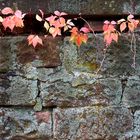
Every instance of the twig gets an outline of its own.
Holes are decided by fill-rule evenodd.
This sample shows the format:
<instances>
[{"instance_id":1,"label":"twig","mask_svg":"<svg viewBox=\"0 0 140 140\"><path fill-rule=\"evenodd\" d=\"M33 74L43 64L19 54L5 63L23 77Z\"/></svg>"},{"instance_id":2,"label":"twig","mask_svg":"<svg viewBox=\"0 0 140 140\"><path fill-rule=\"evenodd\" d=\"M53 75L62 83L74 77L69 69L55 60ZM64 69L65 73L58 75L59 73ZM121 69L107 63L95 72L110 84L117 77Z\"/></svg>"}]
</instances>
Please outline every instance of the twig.
<instances>
[{"instance_id":1,"label":"twig","mask_svg":"<svg viewBox=\"0 0 140 140\"><path fill-rule=\"evenodd\" d=\"M100 66L96 72L96 76L98 74L102 67L106 57L106 54L108 46L103 50L103 58L100 64Z\"/></svg>"},{"instance_id":2,"label":"twig","mask_svg":"<svg viewBox=\"0 0 140 140\"><path fill-rule=\"evenodd\" d=\"M82 16L81 18L81 14L79 18L83 20L88 26L89 28L92 32L95 37L96 37L95 33L90 24L89 24L87 20L85 20Z\"/></svg>"},{"instance_id":3,"label":"twig","mask_svg":"<svg viewBox=\"0 0 140 140\"><path fill-rule=\"evenodd\" d=\"M136 41L135 34L133 32L132 35L131 46L131 50L133 53L133 62L132 66L135 70L136 66ZM133 44L134 42L134 46Z\"/></svg>"}]
</instances>

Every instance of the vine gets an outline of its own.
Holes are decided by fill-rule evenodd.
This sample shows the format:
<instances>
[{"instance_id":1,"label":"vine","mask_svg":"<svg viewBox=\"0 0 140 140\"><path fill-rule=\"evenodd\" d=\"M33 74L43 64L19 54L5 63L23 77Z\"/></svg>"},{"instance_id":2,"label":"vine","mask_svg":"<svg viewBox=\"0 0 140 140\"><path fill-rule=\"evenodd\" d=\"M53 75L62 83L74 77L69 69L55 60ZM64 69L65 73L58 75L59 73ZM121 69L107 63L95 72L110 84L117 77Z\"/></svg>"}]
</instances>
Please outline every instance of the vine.
<instances>
[{"instance_id":1,"label":"vine","mask_svg":"<svg viewBox=\"0 0 140 140\"><path fill-rule=\"evenodd\" d=\"M70 41L74 43L79 47L84 43L86 43L88 39L88 33L92 32L95 37L96 37L94 31L88 22L79 14L79 17L75 18L76 19L80 18L81 19L86 23L88 27L83 27L79 30L72 21L74 19L65 19L64 17L69 14L63 12L55 11L51 16L47 17L45 17L44 11L40 10L40 14L36 14L36 20L40 22L43 22L43 25L46 31L45 37L49 36L50 35L54 38L57 36L61 36L62 32L66 32L67 31L71 33L70 40ZM126 20L125 19L121 19L117 21L110 21L106 20L104 23L103 28L103 33L105 45L104 52L104 57L97 72L97 74L100 70L102 66L105 59L107 49L111 44L113 41L118 42L118 40L122 33L127 30L132 34L131 45L131 50L133 54L133 62L132 67L136 68L135 67L136 63L136 41L134 32L137 27L138 27L139 22L140 21L133 18L135 17L132 14L128 15L128 16ZM14 10L9 7L5 7L5 8L1 10L1 12L3 16L0 16L0 21L6 31L8 27L12 32L16 26L17 27L23 28L24 26L24 18L26 14L19 10L14 11ZM38 44L43 45L43 41L38 35L34 34L31 34L27 37L28 45L32 45L35 48Z\"/></svg>"}]
</instances>

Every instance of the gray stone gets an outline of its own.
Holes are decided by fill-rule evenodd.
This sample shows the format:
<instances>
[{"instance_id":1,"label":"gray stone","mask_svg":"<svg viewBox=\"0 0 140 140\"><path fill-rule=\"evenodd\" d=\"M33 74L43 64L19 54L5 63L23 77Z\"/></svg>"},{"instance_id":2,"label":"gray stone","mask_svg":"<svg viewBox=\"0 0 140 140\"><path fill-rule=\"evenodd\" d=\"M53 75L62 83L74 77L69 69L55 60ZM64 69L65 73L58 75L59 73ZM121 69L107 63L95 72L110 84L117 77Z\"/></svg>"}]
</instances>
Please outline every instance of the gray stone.
<instances>
[{"instance_id":1,"label":"gray stone","mask_svg":"<svg viewBox=\"0 0 140 140\"><path fill-rule=\"evenodd\" d=\"M7 84L7 86L2 84L1 86L0 95L1 96L0 101L0 105L23 105L27 106L32 105L32 107L35 103L36 98L38 94L37 83L37 81L35 80L28 80L24 78L17 76L13 77L8 77L8 78L4 80L4 78L3 81L5 81Z\"/></svg>"},{"instance_id":2,"label":"gray stone","mask_svg":"<svg viewBox=\"0 0 140 140\"><path fill-rule=\"evenodd\" d=\"M93 15L112 14L118 15L123 14L128 14L129 12L134 13L135 11L135 7L136 7L134 2L136 1L138 6L139 2L139 0L133 0L132 2L129 0L116 0L118 1L112 0L103 0L105 1L99 0L84 0L86 1L78 0L54 0L56 1L48 0L35 0L37 1L29 0L18 0L20 1L9 0L3 1L5 0L1 0L0 3L0 7L1 9L6 6L17 8L27 13L28 11L29 13L30 8L32 9L32 13L38 12L38 9L42 9L46 13L52 13L57 10L64 12L67 12L71 14L77 14L81 13L85 15Z\"/></svg>"},{"instance_id":3,"label":"gray stone","mask_svg":"<svg viewBox=\"0 0 140 140\"><path fill-rule=\"evenodd\" d=\"M140 80L139 76L131 76L133 77L129 77L125 88L124 90L122 102L125 106L130 107L139 107L140 105Z\"/></svg>"},{"instance_id":4,"label":"gray stone","mask_svg":"<svg viewBox=\"0 0 140 140\"><path fill-rule=\"evenodd\" d=\"M50 112L46 110L42 112L35 112L30 109L16 109L0 108L0 138L2 138L4 140L29 140L33 139L36 140L45 140L51 138L52 134L52 127L51 116L51 112Z\"/></svg>"},{"instance_id":5,"label":"gray stone","mask_svg":"<svg viewBox=\"0 0 140 140\"><path fill-rule=\"evenodd\" d=\"M113 140L117 139L122 136L127 132L131 130L133 126L133 119L128 109L119 107L102 107L96 106L94 107L88 107L80 108L82 107L77 108L61 109L59 108L55 109L53 114L54 120L54 136L56 140L62 139L69 140L67 139L74 140L86 140L84 139L91 140L99 139L108 140Z\"/></svg>"},{"instance_id":6,"label":"gray stone","mask_svg":"<svg viewBox=\"0 0 140 140\"><path fill-rule=\"evenodd\" d=\"M48 78L48 82L41 82L41 94L40 92L41 97L43 100L43 106L52 106L67 107L95 105L99 105L97 104L104 105L111 105L116 104L116 105L120 103L122 93L121 88L121 83L119 80L115 79L94 79L96 80L92 83L90 80L93 78L91 76L89 79L88 74L86 78L84 75L79 75L81 76L77 77L71 81L68 82L63 81L62 77L60 77L62 80L58 79L57 81L53 82L49 81L49 79ZM76 84L71 85L71 82L73 83L73 81L77 82ZM80 77L84 77L83 78L80 82L79 78ZM49 78L52 80L53 78L50 76ZM76 79L79 80L78 82L76 80ZM83 81L86 80L87 78L87 81Z\"/></svg>"}]
</instances>

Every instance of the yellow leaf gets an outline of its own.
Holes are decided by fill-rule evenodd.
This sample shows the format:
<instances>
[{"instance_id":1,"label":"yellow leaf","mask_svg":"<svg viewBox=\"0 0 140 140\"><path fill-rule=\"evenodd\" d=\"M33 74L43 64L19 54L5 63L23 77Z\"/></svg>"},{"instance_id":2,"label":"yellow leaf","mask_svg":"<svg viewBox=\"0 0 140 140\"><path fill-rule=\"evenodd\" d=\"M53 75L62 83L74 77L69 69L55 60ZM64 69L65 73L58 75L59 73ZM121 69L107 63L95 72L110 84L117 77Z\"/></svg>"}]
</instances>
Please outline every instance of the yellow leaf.
<instances>
[{"instance_id":1,"label":"yellow leaf","mask_svg":"<svg viewBox=\"0 0 140 140\"><path fill-rule=\"evenodd\" d=\"M49 25L45 20L44 26L47 31L48 31L50 26Z\"/></svg>"},{"instance_id":2,"label":"yellow leaf","mask_svg":"<svg viewBox=\"0 0 140 140\"><path fill-rule=\"evenodd\" d=\"M38 21L42 21L42 19L37 13L36 18Z\"/></svg>"},{"instance_id":3,"label":"yellow leaf","mask_svg":"<svg viewBox=\"0 0 140 140\"><path fill-rule=\"evenodd\" d=\"M0 15L0 22L3 22L3 19Z\"/></svg>"},{"instance_id":4,"label":"yellow leaf","mask_svg":"<svg viewBox=\"0 0 140 140\"><path fill-rule=\"evenodd\" d=\"M68 30L68 27L66 25L64 28L64 32Z\"/></svg>"}]
</instances>

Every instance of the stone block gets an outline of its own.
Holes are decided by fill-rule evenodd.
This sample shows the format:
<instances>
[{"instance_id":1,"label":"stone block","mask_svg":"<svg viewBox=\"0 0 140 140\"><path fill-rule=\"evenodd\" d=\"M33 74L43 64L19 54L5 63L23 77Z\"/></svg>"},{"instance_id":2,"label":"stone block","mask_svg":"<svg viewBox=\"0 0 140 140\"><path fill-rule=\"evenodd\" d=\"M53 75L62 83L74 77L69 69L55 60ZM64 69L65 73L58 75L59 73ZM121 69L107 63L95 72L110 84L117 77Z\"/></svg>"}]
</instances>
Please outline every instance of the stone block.
<instances>
[{"instance_id":1,"label":"stone block","mask_svg":"<svg viewBox=\"0 0 140 140\"><path fill-rule=\"evenodd\" d=\"M5 105L3 106L10 105L16 105L27 106L31 106L35 105L37 95L38 95L37 81L35 80L28 80L24 78L17 76L12 77L8 77L4 75L3 74L3 78L1 75L0 82L0 105Z\"/></svg>"},{"instance_id":2,"label":"stone block","mask_svg":"<svg viewBox=\"0 0 140 140\"><path fill-rule=\"evenodd\" d=\"M123 93L122 103L126 106L129 107L140 107L140 80L139 76L132 76L128 78L126 86Z\"/></svg>"},{"instance_id":3,"label":"stone block","mask_svg":"<svg viewBox=\"0 0 140 140\"><path fill-rule=\"evenodd\" d=\"M108 140L114 140L118 139L121 140L121 137L126 133L130 131L133 127L133 119L128 109L119 107L99 107L94 106L96 107L88 107L80 108L82 107L77 108L59 109L60 108L55 109L53 114L54 120L54 138L57 140L62 139L69 140L67 139L74 140L93 140L97 139Z\"/></svg>"},{"instance_id":4,"label":"stone block","mask_svg":"<svg viewBox=\"0 0 140 140\"><path fill-rule=\"evenodd\" d=\"M51 139L52 135L52 125L51 116L51 112L47 110L45 110L42 112L35 112L31 109L17 108L13 109L7 108L0 108L0 139L3 140L42 140Z\"/></svg>"},{"instance_id":5,"label":"stone block","mask_svg":"<svg viewBox=\"0 0 140 140\"><path fill-rule=\"evenodd\" d=\"M47 107L52 106L67 107L71 107L99 105L118 105L120 102L122 93L121 88L121 83L119 80L115 79L96 79L93 77L89 77L89 75L82 75L82 74L78 77L76 77L72 79L72 81L67 82L63 81L65 77L59 77L60 79L53 81L52 82L53 78L51 75L48 79L48 82L41 82L40 89L40 95L43 101L43 106ZM94 81L91 80L95 79L94 80Z\"/></svg>"}]
</instances>

